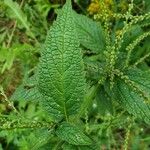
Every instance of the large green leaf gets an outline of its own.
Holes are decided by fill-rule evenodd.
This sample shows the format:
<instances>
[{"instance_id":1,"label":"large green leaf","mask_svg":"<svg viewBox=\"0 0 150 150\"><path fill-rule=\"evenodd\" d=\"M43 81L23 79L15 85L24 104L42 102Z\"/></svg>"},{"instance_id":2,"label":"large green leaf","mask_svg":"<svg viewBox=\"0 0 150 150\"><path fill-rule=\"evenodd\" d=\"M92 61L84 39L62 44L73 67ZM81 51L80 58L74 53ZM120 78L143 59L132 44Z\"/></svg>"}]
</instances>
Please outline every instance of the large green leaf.
<instances>
[{"instance_id":1,"label":"large green leaf","mask_svg":"<svg viewBox=\"0 0 150 150\"><path fill-rule=\"evenodd\" d=\"M57 136L63 140L69 143L69 144L78 145L91 145L92 143L91 139L87 136L77 127L66 122L63 122L58 128L56 131Z\"/></svg>"},{"instance_id":2,"label":"large green leaf","mask_svg":"<svg viewBox=\"0 0 150 150\"><path fill-rule=\"evenodd\" d=\"M119 78L116 82L115 86L114 84L113 93L115 98L121 106L127 110L128 112L136 117L140 118L141 119L146 121L144 122L150 123L150 108L148 104L144 101L145 99L134 89L126 83L120 79Z\"/></svg>"},{"instance_id":3,"label":"large green leaf","mask_svg":"<svg viewBox=\"0 0 150 150\"><path fill-rule=\"evenodd\" d=\"M85 82L83 68L83 63L81 55L81 51L79 47L79 42L76 33L74 23L74 19L70 1L67 1L66 5L63 7L62 11L58 15L58 17L51 28L46 40L45 46L43 50L40 62L39 73L39 87L38 85L39 90L44 97L42 101L44 107L49 113L53 118L55 120L60 120L63 118L68 119L69 115L73 115L77 113L81 104L83 100L84 94L84 90Z\"/></svg>"},{"instance_id":4,"label":"large green leaf","mask_svg":"<svg viewBox=\"0 0 150 150\"><path fill-rule=\"evenodd\" d=\"M74 12L75 21L78 35L80 40L81 45L82 45L87 48L97 53L102 51L104 48L105 42L104 33L102 29L102 26L96 22L95 22L91 19L83 15L80 15Z\"/></svg>"}]
</instances>

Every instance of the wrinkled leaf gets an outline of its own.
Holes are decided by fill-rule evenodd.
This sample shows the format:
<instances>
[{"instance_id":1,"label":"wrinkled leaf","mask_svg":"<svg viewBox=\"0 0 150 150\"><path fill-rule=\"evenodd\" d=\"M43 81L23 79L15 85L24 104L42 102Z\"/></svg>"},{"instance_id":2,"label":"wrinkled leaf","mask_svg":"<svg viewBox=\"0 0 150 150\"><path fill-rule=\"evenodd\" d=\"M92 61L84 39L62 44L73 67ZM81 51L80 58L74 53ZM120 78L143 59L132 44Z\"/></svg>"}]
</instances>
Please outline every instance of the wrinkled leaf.
<instances>
[{"instance_id":1,"label":"wrinkled leaf","mask_svg":"<svg viewBox=\"0 0 150 150\"><path fill-rule=\"evenodd\" d=\"M73 115L77 113L83 100L84 94L84 88L85 84L83 68L83 63L80 49L79 44L74 25L74 19L71 6L70 1L67 1L67 4L63 7L62 12L58 14L58 18L51 28L46 41L44 49L41 57L39 71L39 87L38 85L39 90L44 97L42 101L44 107L49 113L53 118L55 120L60 120L64 118L68 119L69 115Z\"/></svg>"},{"instance_id":2,"label":"wrinkled leaf","mask_svg":"<svg viewBox=\"0 0 150 150\"><path fill-rule=\"evenodd\" d=\"M29 78L27 73L27 75L25 75L23 83L17 88L11 97L10 100L15 100L19 101L22 100L27 101L38 102L42 100L42 96L37 87L37 73L35 70L35 74L30 77Z\"/></svg>"},{"instance_id":3,"label":"wrinkled leaf","mask_svg":"<svg viewBox=\"0 0 150 150\"><path fill-rule=\"evenodd\" d=\"M84 131L82 131L77 127L66 122L65 122L61 124L56 131L57 136L61 139L69 143L69 144L76 145L91 145L92 143L91 139L82 132Z\"/></svg>"},{"instance_id":4,"label":"wrinkled leaf","mask_svg":"<svg viewBox=\"0 0 150 150\"><path fill-rule=\"evenodd\" d=\"M137 85L139 88L140 89L148 96L146 97L150 97L150 71L143 71L137 68L132 68L134 69L130 69L126 74L129 76L130 80L134 81Z\"/></svg>"},{"instance_id":5,"label":"wrinkled leaf","mask_svg":"<svg viewBox=\"0 0 150 150\"><path fill-rule=\"evenodd\" d=\"M80 15L74 12L75 21L78 35L80 40L81 45L82 45L87 48L97 53L102 51L104 47L105 43L104 32L103 34L102 26L96 22L95 22L91 19L83 15Z\"/></svg>"},{"instance_id":6,"label":"wrinkled leaf","mask_svg":"<svg viewBox=\"0 0 150 150\"><path fill-rule=\"evenodd\" d=\"M25 86L22 85L18 87L13 94L10 100L14 100L21 101L19 100L30 101L36 101L37 102L41 100L42 98L42 97L38 90L36 89L38 88L33 87L35 88L32 88Z\"/></svg>"},{"instance_id":7,"label":"wrinkled leaf","mask_svg":"<svg viewBox=\"0 0 150 150\"><path fill-rule=\"evenodd\" d=\"M137 92L123 81L119 79L118 79L115 85L114 84L113 93L115 98L121 106L127 110L128 112L136 117L140 118L141 119L146 121L144 122L150 123L150 108L148 104L144 101L145 99Z\"/></svg>"}]
</instances>

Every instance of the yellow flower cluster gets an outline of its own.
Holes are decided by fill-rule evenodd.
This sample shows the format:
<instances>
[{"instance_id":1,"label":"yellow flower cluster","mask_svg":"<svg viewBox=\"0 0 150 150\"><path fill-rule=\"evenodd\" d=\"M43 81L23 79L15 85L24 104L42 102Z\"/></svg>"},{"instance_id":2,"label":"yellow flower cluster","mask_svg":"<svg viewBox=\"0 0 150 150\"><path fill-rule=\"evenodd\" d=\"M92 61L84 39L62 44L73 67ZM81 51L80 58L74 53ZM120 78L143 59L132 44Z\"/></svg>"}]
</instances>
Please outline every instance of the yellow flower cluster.
<instances>
[{"instance_id":1,"label":"yellow flower cluster","mask_svg":"<svg viewBox=\"0 0 150 150\"><path fill-rule=\"evenodd\" d=\"M89 14L92 15L98 13L100 8L100 5L98 0L93 0L89 6L88 9Z\"/></svg>"},{"instance_id":2,"label":"yellow flower cluster","mask_svg":"<svg viewBox=\"0 0 150 150\"><path fill-rule=\"evenodd\" d=\"M103 11L105 8L105 11L110 12L111 8L112 9L114 2L113 4L113 0L92 0L91 4L89 5L88 10L89 14L92 15L100 13L101 13L105 12Z\"/></svg>"}]
</instances>

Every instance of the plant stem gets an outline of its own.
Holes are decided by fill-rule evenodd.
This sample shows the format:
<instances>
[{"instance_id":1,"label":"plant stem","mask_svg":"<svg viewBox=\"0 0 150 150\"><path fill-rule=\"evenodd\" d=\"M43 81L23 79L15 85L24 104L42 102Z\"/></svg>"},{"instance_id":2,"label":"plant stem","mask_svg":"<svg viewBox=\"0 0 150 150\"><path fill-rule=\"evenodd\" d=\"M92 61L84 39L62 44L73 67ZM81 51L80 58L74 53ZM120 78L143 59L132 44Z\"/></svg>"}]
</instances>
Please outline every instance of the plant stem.
<instances>
[{"instance_id":1,"label":"plant stem","mask_svg":"<svg viewBox=\"0 0 150 150\"><path fill-rule=\"evenodd\" d=\"M18 115L19 113L12 103L9 101L5 93L4 92L3 87L0 86L0 94L4 97L4 101L8 104L6 105L10 106Z\"/></svg>"}]
</instances>

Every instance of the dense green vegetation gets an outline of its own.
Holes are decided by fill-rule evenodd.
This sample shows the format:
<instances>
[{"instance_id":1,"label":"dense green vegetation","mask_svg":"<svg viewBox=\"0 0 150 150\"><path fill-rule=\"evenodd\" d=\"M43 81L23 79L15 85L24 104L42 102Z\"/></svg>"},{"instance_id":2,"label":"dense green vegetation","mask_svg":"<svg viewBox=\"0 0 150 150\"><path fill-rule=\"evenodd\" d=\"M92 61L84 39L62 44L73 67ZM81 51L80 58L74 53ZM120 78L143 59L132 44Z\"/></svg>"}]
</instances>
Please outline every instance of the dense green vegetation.
<instances>
[{"instance_id":1,"label":"dense green vegetation","mask_svg":"<svg viewBox=\"0 0 150 150\"><path fill-rule=\"evenodd\" d=\"M0 2L0 90L0 150L104 150L109 150L113 149L118 150L148 150L150 141L149 124L150 126L150 42L150 0L91 0L67 0L66 2L62 0L4 0Z\"/></svg>"}]
</instances>

